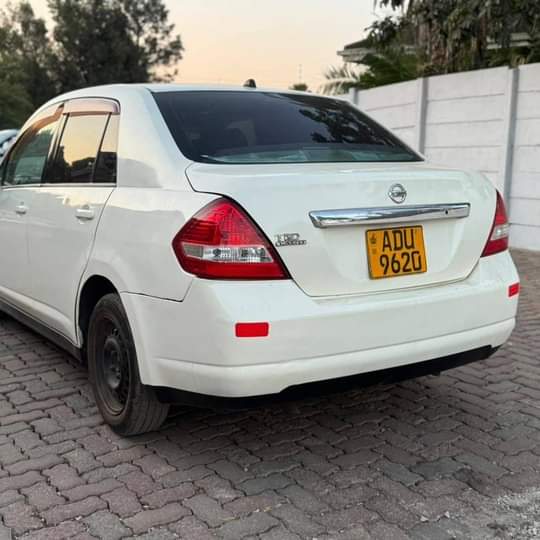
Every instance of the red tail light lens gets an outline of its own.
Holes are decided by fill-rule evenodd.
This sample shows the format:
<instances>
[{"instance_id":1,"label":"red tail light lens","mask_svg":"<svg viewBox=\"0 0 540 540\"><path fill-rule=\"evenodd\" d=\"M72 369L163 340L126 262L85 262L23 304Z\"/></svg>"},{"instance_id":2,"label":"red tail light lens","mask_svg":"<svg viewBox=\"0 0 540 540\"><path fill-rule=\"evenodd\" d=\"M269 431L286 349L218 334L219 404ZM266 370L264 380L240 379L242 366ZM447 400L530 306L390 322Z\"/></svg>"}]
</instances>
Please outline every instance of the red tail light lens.
<instances>
[{"instance_id":1,"label":"red tail light lens","mask_svg":"<svg viewBox=\"0 0 540 540\"><path fill-rule=\"evenodd\" d=\"M275 250L258 227L244 211L232 201L225 199L217 199L205 207L189 220L173 240L172 247L181 265L186 271L199 277L211 279L240 279L244 280L287 279L289 275Z\"/></svg>"},{"instance_id":2,"label":"red tail light lens","mask_svg":"<svg viewBox=\"0 0 540 540\"><path fill-rule=\"evenodd\" d=\"M489 237L481 257L483 257L499 253L508 249L509 237L509 224L504 202L499 192L497 192L497 199L496 210L493 225Z\"/></svg>"}]
</instances>

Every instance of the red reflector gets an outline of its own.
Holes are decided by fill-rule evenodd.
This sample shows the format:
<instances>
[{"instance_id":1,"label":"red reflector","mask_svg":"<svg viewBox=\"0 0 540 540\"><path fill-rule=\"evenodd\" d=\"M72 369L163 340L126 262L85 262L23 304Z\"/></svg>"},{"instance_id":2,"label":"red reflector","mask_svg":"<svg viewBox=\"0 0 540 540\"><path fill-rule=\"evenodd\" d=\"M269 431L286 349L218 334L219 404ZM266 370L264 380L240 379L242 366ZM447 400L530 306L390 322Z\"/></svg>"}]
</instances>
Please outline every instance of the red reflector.
<instances>
[{"instance_id":1,"label":"red reflector","mask_svg":"<svg viewBox=\"0 0 540 540\"><path fill-rule=\"evenodd\" d=\"M236 337L244 338L255 337L267 337L269 334L269 323L265 322L257 322L255 323L236 323L235 327L235 331Z\"/></svg>"},{"instance_id":2,"label":"red reflector","mask_svg":"<svg viewBox=\"0 0 540 540\"><path fill-rule=\"evenodd\" d=\"M508 291L508 296L511 297L518 295L520 291L520 283L517 283L510 285Z\"/></svg>"}]
</instances>

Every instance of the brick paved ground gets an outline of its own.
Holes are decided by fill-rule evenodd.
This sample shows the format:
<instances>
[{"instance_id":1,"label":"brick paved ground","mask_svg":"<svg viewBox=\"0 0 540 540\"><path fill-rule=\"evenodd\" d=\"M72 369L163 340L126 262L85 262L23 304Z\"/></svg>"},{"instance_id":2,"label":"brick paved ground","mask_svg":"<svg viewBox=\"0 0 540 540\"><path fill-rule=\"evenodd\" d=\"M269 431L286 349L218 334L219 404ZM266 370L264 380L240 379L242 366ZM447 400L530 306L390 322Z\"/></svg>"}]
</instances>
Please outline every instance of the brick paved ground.
<instances>
[{"instance_id":1,"label":"brick paved ground","mask_svg":"<svg viewBox=\"0 0 540 540\"><path fill-rule=\"evenodd\" d=\"M0 539L6 527L13 528L17 537L32 539L95 538L114 539L137 536L149 539L243 539L285 540L303 538L331 539L468 538L536 538L540 531L540 254L515 252L524 283L518 328L509 344L490 360L443 374L389 386L379 386L335 396L231 414L186 410L158 433L132 439L120 439L101 423L87 383L85 371L47 342L6 317L0 317L0 529Z\"/></svg>"}]
</instances>

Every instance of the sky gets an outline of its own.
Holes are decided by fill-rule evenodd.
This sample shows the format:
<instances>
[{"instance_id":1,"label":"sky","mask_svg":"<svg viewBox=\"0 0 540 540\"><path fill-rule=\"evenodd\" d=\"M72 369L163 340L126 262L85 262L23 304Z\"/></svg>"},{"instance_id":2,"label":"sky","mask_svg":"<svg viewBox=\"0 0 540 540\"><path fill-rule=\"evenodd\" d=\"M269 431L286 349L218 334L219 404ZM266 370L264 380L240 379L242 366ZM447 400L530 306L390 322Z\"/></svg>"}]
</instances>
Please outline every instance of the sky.
<instances>
[{"instance_id":1,"label":"sky","mask_svg":"<svg viewBox=\"0 0 540 540\"><path fill-rule=\"evenodd\" d=\"M179 64L177 82L241 84L248 78L254 78L259 86L285 88L301 80L315 91L324 81L323 73L330 65L341 65L341 58L336 54L344 45L362 38L366 27L376 18L372 0L165 0L170 16L182 38L185 49L184 58ZM29 0L37 14L48 19L47 0Z\"/></svg>"}]
</instances>

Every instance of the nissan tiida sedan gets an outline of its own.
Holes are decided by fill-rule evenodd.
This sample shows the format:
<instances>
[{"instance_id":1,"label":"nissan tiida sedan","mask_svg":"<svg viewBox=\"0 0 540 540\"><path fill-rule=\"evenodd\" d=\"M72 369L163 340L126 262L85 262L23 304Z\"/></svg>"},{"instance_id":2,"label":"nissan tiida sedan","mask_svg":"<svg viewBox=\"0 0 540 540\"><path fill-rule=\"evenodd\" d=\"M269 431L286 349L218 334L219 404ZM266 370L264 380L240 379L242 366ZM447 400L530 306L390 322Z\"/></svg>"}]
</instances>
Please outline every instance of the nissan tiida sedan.
<instances>
[{"instance_id":1,"label":"nissan tiida sedan","mask_svg":"<svg viewBox=\"0 0 540 540\"><path fill-rule=\"evenodd\" d=\"M55 98L36 112L27 122L2 163L0 199L0 309L33 328L86 363L100 411L108 424L122 435L158 429L166 417L172 400L270 396L299 385L409 366L424 374L486 358L508 339L515 323L520 281L508 250L508 221L501 196L482 174L433 166L374 121L344 101L310 94L248 88L219 88L165 85L116 85L81 90Z\"/></svg>"}]
</instances>

